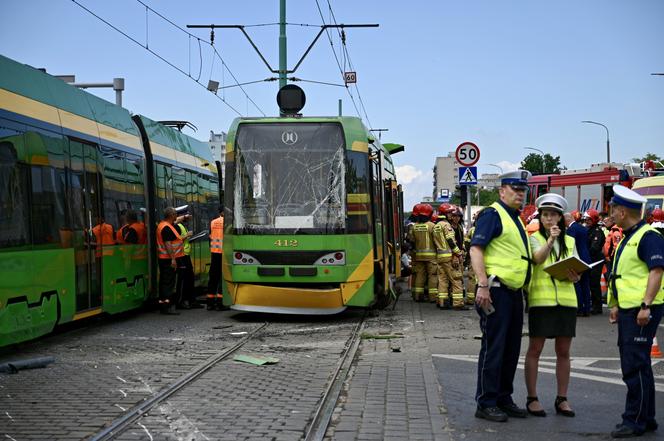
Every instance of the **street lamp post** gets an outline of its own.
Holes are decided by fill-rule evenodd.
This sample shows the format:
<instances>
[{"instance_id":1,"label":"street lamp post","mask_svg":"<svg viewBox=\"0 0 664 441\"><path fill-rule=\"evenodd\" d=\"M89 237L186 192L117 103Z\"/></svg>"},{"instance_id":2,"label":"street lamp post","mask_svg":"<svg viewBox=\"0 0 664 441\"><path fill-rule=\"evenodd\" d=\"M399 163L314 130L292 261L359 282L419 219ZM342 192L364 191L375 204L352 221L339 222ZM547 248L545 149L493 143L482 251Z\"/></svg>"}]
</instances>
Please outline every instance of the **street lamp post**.
<instances>
[{"instance_id":1,"label":"street lamp post","mask_svg":"<svg viewBox=\"0 0 664 441\"><path fill-rule=\"evenodd\" d=\"M546 174L545 154L542 150L536 148L528 147L524 147L524 149L526 149L536 151L540 153L542 157L542 174Z\"/></svg>"},{"instance_id":2,"label":"street lamp post","mask_svg":"<svg viewBox=\"0 0 664 441\"><path fill-rule=\"evenodd\" d=\"M585 123L586 123L598 125L603 127L606 131L607 138L606 142L607 150L607 162L610 166L611 161L610 158L610 148L609 131L607 126L601 123L593 121L585 120L580 122Z\"/></svg>"}]
</instances>

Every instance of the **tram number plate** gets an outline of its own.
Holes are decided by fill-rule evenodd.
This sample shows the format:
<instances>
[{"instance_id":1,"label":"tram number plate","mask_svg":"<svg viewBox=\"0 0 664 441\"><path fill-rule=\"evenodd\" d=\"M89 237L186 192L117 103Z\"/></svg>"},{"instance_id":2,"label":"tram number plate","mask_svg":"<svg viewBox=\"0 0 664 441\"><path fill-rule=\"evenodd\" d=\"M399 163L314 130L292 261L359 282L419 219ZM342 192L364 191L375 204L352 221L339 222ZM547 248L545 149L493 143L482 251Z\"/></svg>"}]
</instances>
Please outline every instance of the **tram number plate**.
<instances>
[{"instance_id":1,"label":"tram number plate","mask_svg":"<svg viewBox=\"0 0 664 441\"><path fill-rule=\"evenodd\" d=\"M298 240L276 240L274 243L275 246L280 247L297 247L298 245Z\"/></svg>"}]
</instances>

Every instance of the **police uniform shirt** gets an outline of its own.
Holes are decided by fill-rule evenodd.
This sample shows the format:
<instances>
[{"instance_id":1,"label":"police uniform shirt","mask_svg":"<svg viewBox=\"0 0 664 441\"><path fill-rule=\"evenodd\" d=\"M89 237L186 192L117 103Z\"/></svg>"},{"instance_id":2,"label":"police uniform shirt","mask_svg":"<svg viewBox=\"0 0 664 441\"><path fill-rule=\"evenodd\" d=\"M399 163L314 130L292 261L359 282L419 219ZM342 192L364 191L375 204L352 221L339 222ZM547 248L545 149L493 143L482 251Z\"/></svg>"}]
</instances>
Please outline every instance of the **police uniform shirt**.
<instances>
[{"instance_id":1,"label":"police uniform shirt","mask_svg":"<svg viewBox=\"0 0 664 441\"><path fill-rule=\"evenodd\" d=\"M479 246L485 249L492 240L502 234L502 226L499 214L493 207L488 207L481 212L476 222L475 231L471 240L470 246ZM506 205L502 201L498 201L514 221L518 228L524 243L529 242L526 233L518 219L519 215L519 211Z\"/></svg>"},{"instance_id":2,"label":"police uniform shirt","mask_svg":"<svg viewBox=\"0 0 664 441\"><path fill-rule=\"evenodd\" d=\"M648 231L643 236L639 244L637 251L638 256L647 266L649 270L660 267L664 269L664 237L652 231ZM642 219L639 223L627 230L623 231L623 239L616 251L616 258L618 260L625 246L629 239L639 228L646 223Z\"/></svg>"}]
</instances>

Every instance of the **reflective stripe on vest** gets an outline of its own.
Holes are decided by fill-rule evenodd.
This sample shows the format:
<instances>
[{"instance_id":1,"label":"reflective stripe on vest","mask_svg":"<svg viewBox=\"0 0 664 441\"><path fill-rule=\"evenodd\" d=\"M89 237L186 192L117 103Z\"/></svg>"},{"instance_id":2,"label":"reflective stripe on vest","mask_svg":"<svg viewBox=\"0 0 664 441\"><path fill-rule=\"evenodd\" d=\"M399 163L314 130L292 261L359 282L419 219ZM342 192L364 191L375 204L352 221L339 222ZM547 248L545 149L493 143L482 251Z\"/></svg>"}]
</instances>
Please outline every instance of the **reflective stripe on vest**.
<instances>
[{"instance_id":1,"label":"reflective stripe on vest","mask_svg":"<svg viewBox=\"0 0 664 441\"><path fill-rule=\"evenodd\" d=\"M212 220L210 226L211 231L210 238L210 252L215 253L222 253L223 249L223 238L224 220L221 216Z\"/></svg>"},{"instance_id":2,"label":"reflective stripe on vest","mask_svg":"<svg viewBox=\"0 0 664 441\"><path fill-rule=\"evenodd\" d=\"M658 231L648 224L644 224L635 232L631 235L620 251L624 237L618 245L619 254L617 253L613 264L608 301L609 305L615 305L617 296L618 307L625 309L639 307L645 296L649 275L649 269L645 262L640 259L638 255L638 247L641 240L645 233L652 231L659 235ZM664 279L663 277L660 288L652 303L656 305L664 303Z\"/></svg>"},{"instance_id":3,"label":"reflective stripe on vest","mask_svg":"<svg viewBox=\"0 0 664 441\"><path fill-rule=\"evenodd\" d=\"M415 261L433 261L436 257L436 250L435 250L431 234L433 230L433 223L429 222L424 223L413 224L412 233L414 237L415 247Z\"/></svg>"},{"instance_id":4,"label":"reflective stripe on vest","mask_svg":"<svg viewBox=\"0 0 664 441\"><path fill-rule=\"evenodd\" d=\"M578 307L576 294L574 284L568 280L564 281L553 279L551 275L545 272L543 268L555 262L553 250L552 249L545 261L539 265L534 265L531 280L528 289L528 303L530 307L543 306L554 306L558 305L577 308ZM568 235L565 235L565 242L569 255L573 254L575 243L575 239ZM535 237L542 246L546 246L546 238L538 231L531 236Z\"/></svg>"},{"instance_id":5,"label":"reflective stripe on vest","mask_svg":"<svg viewBox=\"0 0 664 441\"><path fill-rule=\"evenodd\" d=\"M183 250L185 255L190 255L191 251L191 243L190 245L189 240L188 238L183 240ZM180 235L182 236L186 235L188 231L184 225L180 223L179 225L178 223L178 227L180 231Z\"/></svg>"},{"instance_id":6,"label":"reflective stripe on vest","mask_svg":"<svg viewBox=\"0 0 664 441\"><path fill-rule=\"evenodd\" d=\"M436 255L437 259L443 261L447 261L451 260L452 255L452 251L447 240L445 236L445 220L439 222L435 225L433 230L434 240L436 247Z\"/></svg>"},{"instance_id":7,"label":"reflective stripe on vest","mask_svg":"<svg viewBox=\"0 0 664 441\"><path fill-rule=\"evenodd\" d=\"M497 237L490 241L484 252L486 272L487 275L495 275L508 287L512 289L518 289L522 288L526 281L528 267L530 264L531 255L529 243L524 241L514 220L502 206L497 202L490 205L496 210L499 215L502 227L502 233ZM519 216L516 216L518 220L525 232L525 227Z\"/></svg>"},{"instance_id":8,"label":"reflective stripe on vest","mask_svg":"<svg viewBox=\"0 0 664 441\"><path fill-rule=\"evenodd\" d=\"M171 259L171 253L176 258L184 256L184 246L183 241L174 227L169 222L163 221L158 225L156 233L157 251L159 259ZM165 243L162 238L162 230L167 227L170 228L176 236L175 240ZM170 255L167 250L171 251Z\"/></svg>"}]
</instances>

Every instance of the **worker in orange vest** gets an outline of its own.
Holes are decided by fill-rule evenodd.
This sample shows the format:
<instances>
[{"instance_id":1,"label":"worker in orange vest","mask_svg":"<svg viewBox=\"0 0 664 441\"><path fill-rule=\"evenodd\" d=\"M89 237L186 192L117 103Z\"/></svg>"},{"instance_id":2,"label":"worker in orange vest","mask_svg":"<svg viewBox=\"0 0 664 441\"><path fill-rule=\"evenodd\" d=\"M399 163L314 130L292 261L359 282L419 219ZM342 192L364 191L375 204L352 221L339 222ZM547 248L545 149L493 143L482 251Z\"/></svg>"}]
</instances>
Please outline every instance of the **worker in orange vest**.
<instances>
[{"instance_id":1,"label":"worker in orange vest","mask_svg":"<svg viewBox=\"0 0 664 441\"><path fill-rule=\"evenodd\" d=\"M160 313L174 315L180 314L175 311L175 291L177 260L184 257L184 242L174 225L177 215L176 210L172 207L167 207L164 211L163 219L157 227L156 236L159 271L159 299Z\"/></svg>"},{"instance_id":2,"label":"worker in orange vest","mask_svg":"<svg viewBox=\"0 0 664 441\"><path fill-rule=\"evenodd\" d=\"M101 257L102 255L109 256L113 254L113 249L109 247L115 244L115 236L112 225L105 223L104 218L100 216L98 219L98 223L91 229L94 236L96 249L95 254L97 258Z\"/></svg>"},{"instance_id":3,"label":"worker in orange vest","mask_svg":"<svg viewBox=\"0 0 664 441\"><path fill-rule=\"evenodd\" d=\"M219 206L219 216L211 221L210 226L210 244L211 260L209 274L209 278L207 294L207 310L213 310L215 309L220 310L225 309L223 305L223 297L222 288L220 285L222 273L222 254L223 250L224 220L223 207Z\"/></svg>"}]
</instances>

